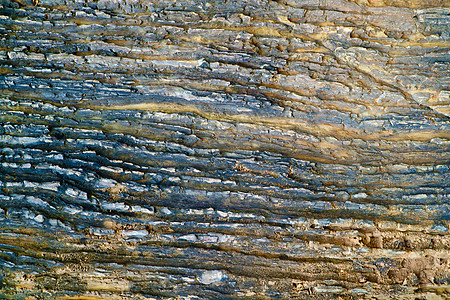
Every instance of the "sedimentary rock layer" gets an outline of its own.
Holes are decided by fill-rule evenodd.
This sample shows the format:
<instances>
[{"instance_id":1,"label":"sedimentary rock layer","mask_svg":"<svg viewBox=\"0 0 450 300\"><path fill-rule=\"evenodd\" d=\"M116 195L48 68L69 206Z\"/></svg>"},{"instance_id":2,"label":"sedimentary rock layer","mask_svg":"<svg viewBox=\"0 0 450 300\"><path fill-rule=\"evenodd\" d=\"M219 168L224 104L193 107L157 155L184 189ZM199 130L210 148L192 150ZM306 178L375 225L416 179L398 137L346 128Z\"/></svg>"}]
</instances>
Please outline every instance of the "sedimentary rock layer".
<instances>
[{"instance_id":1,"label":"sedimentary rock layer","mask_svg":"<svg viewBox=\"0 0 450 300\"><path fill-rule=\"evenodd\" d=\"M0 298L29 297L53 299L171 298L194 299L276 298L299 299L449 297L450 289L450 163L450 69L450 7L447 1L356 0L212 1L85 1L19 0L0 3Z\"/></svg>"}]
</instances>

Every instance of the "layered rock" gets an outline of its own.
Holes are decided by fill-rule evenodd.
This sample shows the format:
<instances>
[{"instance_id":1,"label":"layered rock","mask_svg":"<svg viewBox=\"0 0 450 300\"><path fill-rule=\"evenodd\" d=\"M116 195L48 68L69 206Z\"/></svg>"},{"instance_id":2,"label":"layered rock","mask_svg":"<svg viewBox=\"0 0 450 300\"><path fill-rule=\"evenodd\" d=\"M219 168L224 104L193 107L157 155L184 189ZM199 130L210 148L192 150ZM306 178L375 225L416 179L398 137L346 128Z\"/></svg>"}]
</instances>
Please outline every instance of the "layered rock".
<instances>
[{"instance_id":1,"label":"layered rock","mask_svg":"<svg viewBox=\"0 0 450 300\"><path fill-rule=\"evenodd\" d=\"M168 298L172 297L209 299L246 298L274 298L323 299L375 297L446 297L449 293L449 182L450 96L449 83L450 9L445 1L196 1L23 1L2 1L0 13L0 92L0 269L2 296L74 299L78 297Z\"/></svg>"}]
</instances>

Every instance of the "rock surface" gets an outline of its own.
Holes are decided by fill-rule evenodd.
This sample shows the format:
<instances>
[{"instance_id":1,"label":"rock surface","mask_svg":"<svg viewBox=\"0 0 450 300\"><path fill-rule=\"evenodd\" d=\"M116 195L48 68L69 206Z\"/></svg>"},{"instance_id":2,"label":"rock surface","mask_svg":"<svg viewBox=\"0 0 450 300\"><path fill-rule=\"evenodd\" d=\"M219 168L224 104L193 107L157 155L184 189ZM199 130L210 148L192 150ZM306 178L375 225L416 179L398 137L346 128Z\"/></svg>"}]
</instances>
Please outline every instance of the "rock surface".
<instances>
[{"instance_id":1,"label":"rock surface","mask_svg":"<svg viewBox=\"0 0 450 300\"><path fill-rule=\"evenodd\" d=\"M272 298L295 299L446 299L450 293L450 86L450 4L443 0L280 0L200 1L82 0L6 0L0 2L0 298L15 299L265 299Z\"/></svg>"}]
</instances>

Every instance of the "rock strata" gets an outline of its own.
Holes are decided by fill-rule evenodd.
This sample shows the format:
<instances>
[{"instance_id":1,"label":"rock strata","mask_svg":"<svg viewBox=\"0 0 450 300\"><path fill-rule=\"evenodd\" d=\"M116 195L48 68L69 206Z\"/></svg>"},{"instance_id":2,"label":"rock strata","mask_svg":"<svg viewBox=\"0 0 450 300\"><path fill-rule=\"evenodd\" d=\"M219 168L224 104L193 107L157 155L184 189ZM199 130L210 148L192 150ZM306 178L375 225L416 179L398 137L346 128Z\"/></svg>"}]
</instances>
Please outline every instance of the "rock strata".
<instances>
[{"instance_id":1,"label":"rock strata","mask_svg":"<svg viewBox=\"0 0 450 300\"><path fill-rule=\"evenodd\" d=\"M279 0L213 1L69 0L3 0L0 5L0 298L13 299L382 299L445 299L450 296L450 75L450 4L442 0Z\"/></svg>"}]
</instances>

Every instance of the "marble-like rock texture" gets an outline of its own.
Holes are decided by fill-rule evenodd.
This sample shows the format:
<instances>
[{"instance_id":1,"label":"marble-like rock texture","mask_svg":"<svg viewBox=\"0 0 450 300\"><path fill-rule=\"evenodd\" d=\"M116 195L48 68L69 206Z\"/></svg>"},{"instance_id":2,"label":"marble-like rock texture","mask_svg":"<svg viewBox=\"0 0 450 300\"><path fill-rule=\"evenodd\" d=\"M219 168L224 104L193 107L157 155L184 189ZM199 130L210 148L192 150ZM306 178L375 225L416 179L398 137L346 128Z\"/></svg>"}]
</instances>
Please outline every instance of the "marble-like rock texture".
<instances>
[{"instance_id":1,"label":"marble-like rock texture","mask_svg":"<svg viewBox=\"0 0 450 300\"><path fill-rule=\"evenodd\" d=\"M101 0L1 0L0 5L0 299L436 299L450 298L450 2L443 0Z\"/></svg>"}]
</instances>

